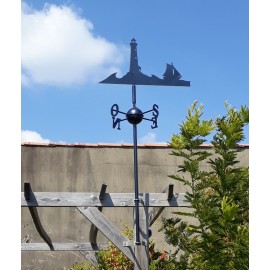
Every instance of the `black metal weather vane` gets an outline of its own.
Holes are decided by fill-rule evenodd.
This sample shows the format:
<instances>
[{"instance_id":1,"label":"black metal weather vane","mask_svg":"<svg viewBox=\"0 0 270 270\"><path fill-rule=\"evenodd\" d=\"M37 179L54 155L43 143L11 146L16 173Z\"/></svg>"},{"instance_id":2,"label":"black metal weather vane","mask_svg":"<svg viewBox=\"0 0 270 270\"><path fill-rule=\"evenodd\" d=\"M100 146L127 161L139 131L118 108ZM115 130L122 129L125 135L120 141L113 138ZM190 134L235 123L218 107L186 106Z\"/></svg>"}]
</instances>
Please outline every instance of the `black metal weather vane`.
<instances>
[{"instance_id":1,"label":"black metal weather vane","mask_svg":"<svg viewBox=\"0 0 270 270\"><path fill-rule=\"evenodd\" d=\"M130 68L129 72L121 78L117 78L115 73L112 74L104 80L99 83L116 84L142 85L177 86L190 86L190 81L180 80L181 76L182 77L178 70L174 67L172 63L171 64L167 64L165 72L163 75L163 80L154 75L149 76L142 73L140 67L138 63L137 48L137 44L135 39L133 38L130 44L131 48L130 63Z\"/></svg>"},{"instance_id":2,"label":"black metal weather vane","mask_svg":"<svg viewBox=\"0 0 270 270\"><path fill-rule=\"evenodd\" d=\"M130 61L130 68L129 72L121 78L117 78L115 73L114 73L99 83L112 84L125 84L132 85L132 101L133 107L126 113L119 110L119 106L117 104L113 104L111 108L111 114L113 122L113 128L120 130L120 123L126 120L133 125L134 158L134 184L135 190L134 194L135 196L134 200L135 206L135 245L141 245L139 233L139 204L138 179L138 172L137 149L137 125L143 120L147 120L152 122L151 128L153 129L158 127L157 123L157 119L159 115L158 105L154 104L151 110L143 112L136 106L136 85L176 86L190 86L190 81L180 80L182 76L176 68L171 64L167 64L165 72L163 75L163 80L154 75L148 76L142 73L140 67L138 63L137 46L136 40L133 38L130 44L131 48ZM152 118L146 118L145 114L149 113L152 112ZM117 117L120 113L126 117L122 119Z\"/></svg>"}]
</instances>

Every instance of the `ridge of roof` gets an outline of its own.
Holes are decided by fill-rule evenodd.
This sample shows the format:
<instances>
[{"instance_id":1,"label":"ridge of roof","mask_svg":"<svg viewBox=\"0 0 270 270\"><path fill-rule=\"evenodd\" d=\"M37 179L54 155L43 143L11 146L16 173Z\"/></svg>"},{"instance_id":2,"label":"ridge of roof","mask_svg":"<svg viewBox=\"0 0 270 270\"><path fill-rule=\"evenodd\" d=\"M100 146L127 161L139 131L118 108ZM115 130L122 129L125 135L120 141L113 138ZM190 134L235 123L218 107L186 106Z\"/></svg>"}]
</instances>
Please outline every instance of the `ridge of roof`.
<instances>
[{"instance_id":1,"label":"ridge of roof","mask_svg":"<svg viewBox=\"0 0 270 270\"><path fill-rule=\"evenodd\" d=\"M133 143L59 143L51 142L47 143L37 142L25 142L20 144L22 145L20 146L25 146L54 147L80 147L84 148L89 147L122 147L124 148L129 147L133 147ZM151 147L156 148L154 147L165 148L171 148L169 144L170 143L147 143L143 144L140 144L136 145L140 148L144 148L143 147L147 148ZM205 148L210 148L214 146L211 144L201 144L200 147ZM249 148L249 144L239 144L238 147L243 148Z\"/></svg>"}]
</instances>

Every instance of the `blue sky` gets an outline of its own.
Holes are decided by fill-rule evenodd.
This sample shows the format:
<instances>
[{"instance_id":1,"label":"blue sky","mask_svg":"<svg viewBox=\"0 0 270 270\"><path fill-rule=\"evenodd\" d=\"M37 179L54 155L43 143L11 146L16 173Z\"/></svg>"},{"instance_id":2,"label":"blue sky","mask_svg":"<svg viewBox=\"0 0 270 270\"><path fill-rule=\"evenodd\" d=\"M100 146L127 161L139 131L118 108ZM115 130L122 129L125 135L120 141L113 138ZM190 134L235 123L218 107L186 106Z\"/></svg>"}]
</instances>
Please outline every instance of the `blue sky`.
<instances>
[{"instance_id":1,"label":"blue sky","mask_svg":"<svg viewBox=\"0 0 270 270\"><path fill-rule=\"evenodd\" d=\"M62 142L67 143L132 142L132 126L127 122L121 123L121 130L113 129L110 107L117 102L121 111L127 112L132 106L130 85L109 85L97 83L116 71L119 78L129 71L130 41L133 37L137 40L139 64L143 73L150 76L152 74L162 78L167 63L172 62L182 75L182 79L191 82L191 87L137 86L137 106L143 111L151 109L154 103L159 106L158 128L151 130L151 122L145 121L138 126L138 143L168 142L173 134L178 132L178 124L184 120L189 106L196 100L204 105L204 118L214 118L225 113L225 101L237 108L243 105L249 105L248 63L249 59L248 52L249 48L248 1L243 0L211 1L182 1L177 0L165 1L46 1L28 0L22 2L22 51L21 127L22 131L22 141ZM242 143L248 143L248 129L246 129L246 140Z\"/></svg>"}]
</instances>

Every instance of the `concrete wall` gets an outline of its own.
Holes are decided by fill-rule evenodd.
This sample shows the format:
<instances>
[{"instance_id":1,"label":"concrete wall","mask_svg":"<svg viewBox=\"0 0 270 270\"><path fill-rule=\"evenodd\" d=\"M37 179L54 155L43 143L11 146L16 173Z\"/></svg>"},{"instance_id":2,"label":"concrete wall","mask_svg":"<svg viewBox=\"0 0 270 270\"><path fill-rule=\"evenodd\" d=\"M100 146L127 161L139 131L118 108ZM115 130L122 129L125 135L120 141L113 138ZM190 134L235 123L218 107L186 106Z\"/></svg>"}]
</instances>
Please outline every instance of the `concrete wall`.
<instances>
[{"instance_id":1,"label":"concrete wall","mask_svg":"<svg viewBox=\"0 0 270 270\"><path fill-rule=\"evenodd\" d=\"M99 192L102 184L107 184L107 192L134 192L133 167L133 147L129 145L110 145L106 144L84 145L53 145L23 144L22 149L21 181L23 190L23 183L29 181L34 192ZM165 145L141 145L138 150L139 176L139 192L162 192L169 183L174 184L174 192L183 192L187 191L181 184L169 178L169 174L177 174L177 167L180 163L180 159L169 154L173 150ZM89 235L90 223L74 208L38 208L39 215L43 226L53 242L89 242ZM75 262L85 261L84 257L78 252L35 252L23 251L21 256L22 262L22 269L27 270L36 269L40 270L67 269ZM133 215L131 208L104 208L103 213L122 230L127 223L132 229ZM36 231L28 209L22 207L22 241L29 240L33 242L44 242ZM165 245L162 232L157 232L161 225L161 218L171 216L171 212L176 210L168 207L152 227L153 233L152 239L161 250ZM240 166L248 166L248 146L243 146L243 151L239 153ZM202 164L202 170L211 170L210 166L206 162ZM98 242L108 242L99 232L98 237ZM208 151L212 151L210 146L202 146Z\"/></svg>"}]
</instances>

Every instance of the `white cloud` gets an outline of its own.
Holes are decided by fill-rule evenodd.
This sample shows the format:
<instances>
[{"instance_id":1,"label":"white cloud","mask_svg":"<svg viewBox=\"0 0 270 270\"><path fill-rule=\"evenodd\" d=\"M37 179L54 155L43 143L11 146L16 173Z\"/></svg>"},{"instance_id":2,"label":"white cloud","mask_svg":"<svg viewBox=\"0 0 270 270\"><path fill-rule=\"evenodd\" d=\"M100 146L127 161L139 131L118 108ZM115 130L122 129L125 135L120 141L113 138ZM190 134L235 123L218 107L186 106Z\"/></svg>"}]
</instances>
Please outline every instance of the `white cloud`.
<instances>
[{"instance_id":1,"label":"white cloud","mask_svg":"<svg viewBox=\"0 0 270 270\"><path fill-rule=\"evenodd\" d=\"M138 141L140 144L151 143L166 143L164 142L158 142L156 137L157 137L155 133L149 132L147 135L143 136L142 137L138 139Z\"/></svg>"},{"instance_id":2,"label":"white cloud","mask_svg":"<svg viewBox=\"0 0 270 270\"><path fill-rule=\"evenodd\" d=\"M119 72L119 67L124 61L128 59L128 48L124 46L114 44L99 36L95 36L93 33L94 26L91 22L81 17L73 10L69 7L65 6L58 6L51 4L46 4L43 9L38 11L30 8L27 4L23 3L21 21L22 21L21 46L22 66L23 78L22 83L29 82L41 84L58 85L62 85L66 86L79 83L85 83L86 81L97 82L105 78L113 72Z\"/></svg>"},{"instance_id":3,"label":"white cloud","mask_svg":"<svg viewBox=\"0 0 270 270\"><path fill-rule=\"evenodd\" d=\"M34 131L24 130L22 130L21 133L21 141L22 143L27 142L39 142L46 143L50 142L50 140L42 138L42 136L38 133Z\"/></svg>"}]
</instances>

